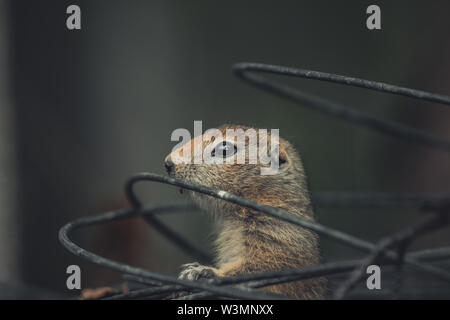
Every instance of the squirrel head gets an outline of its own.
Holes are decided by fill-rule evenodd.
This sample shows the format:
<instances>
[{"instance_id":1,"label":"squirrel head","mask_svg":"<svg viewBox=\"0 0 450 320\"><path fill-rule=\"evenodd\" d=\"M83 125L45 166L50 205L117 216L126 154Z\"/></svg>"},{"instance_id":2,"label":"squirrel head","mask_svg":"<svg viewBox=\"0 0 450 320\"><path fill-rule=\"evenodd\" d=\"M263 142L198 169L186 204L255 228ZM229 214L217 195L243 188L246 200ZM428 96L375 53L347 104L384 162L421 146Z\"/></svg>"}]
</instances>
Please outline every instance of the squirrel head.
<instances>
[{"instance_id":1,"label":"squirrel head","mask_svg":"<svg viewBox=\"0 0 450 320\"><path fill-rule=\"evenodd\" d=\"M292 208L306 208L310 206L310 198L303 166L300 156L291 144L278 136L277 132L237 125L223 125L218 128L208 130L202 135L194 138L185 144L175 148L165 159L165 166L169 176L224 191L267 205L292 211ZM195 192L189 191L193 199L202 209L226 215L230 214L248 216L249 211L228 202Z\"/></svg>"}]
</instances>

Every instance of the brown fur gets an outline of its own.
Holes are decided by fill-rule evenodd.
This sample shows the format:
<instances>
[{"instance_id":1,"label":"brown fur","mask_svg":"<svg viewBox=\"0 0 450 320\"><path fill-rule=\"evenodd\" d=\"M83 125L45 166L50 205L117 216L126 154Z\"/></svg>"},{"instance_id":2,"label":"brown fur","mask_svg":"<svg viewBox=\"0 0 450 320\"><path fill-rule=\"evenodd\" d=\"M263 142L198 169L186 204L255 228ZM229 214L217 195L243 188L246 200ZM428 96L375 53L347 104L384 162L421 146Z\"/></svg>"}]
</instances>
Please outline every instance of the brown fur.
<instances>
[{"instance_id":1,"label":"brown fur","mask_svg":"<svg viewBox=\"0 0 450 320\"><path fill-rule=\"evenodd\" d=\"M217 257L216 268L199 266L202 268L211 268L217 276L223 277L241 274L296 268L313 265L320 263L320 253L317 236L310 231L259 212L201 194L189 192L193 199L201 208L218 216L221 227L216 240ZM287 162L280 164L279 172L274 175L260 175L260 164L247 164L177 164L171 174L175 177L232 193L266 205L286 210L293 214L310 221L314 220L306 178L301 158L292 145L280 137L280 157ZM304 299L321 299L325 297L326 281L322 277L308 280L293 282L266 287L266 290L276 293ZM249 128L243 126L225 125L219 128L225 137L226 128L240 128L244 130ZM174 152L180 152L179 148L166 158L166 162L170 162ZM212 143L218 143L211 141L203 141L203 148Z\"/></svg>"}]
</instances>

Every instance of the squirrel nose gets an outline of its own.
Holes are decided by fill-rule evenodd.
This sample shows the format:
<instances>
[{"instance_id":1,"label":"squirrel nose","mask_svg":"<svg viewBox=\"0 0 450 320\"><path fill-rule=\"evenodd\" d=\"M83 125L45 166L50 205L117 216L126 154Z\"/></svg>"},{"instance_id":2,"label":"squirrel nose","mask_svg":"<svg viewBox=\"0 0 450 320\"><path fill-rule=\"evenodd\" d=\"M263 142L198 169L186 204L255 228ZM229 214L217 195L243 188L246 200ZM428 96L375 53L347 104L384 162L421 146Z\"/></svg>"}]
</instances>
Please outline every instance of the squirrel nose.
<instances>
[{"instance_id":1,"label":"squirrel nose","mask_svg":"<svg viewBox=\"0 0 450 320\"><path fill-rule=\"evenodd\" d=\"M164 165L166 170L169 175L173 173L175 166L175 165L172 160L170 156L170 155L166 157Z\"/></svg>"}]
</instances>

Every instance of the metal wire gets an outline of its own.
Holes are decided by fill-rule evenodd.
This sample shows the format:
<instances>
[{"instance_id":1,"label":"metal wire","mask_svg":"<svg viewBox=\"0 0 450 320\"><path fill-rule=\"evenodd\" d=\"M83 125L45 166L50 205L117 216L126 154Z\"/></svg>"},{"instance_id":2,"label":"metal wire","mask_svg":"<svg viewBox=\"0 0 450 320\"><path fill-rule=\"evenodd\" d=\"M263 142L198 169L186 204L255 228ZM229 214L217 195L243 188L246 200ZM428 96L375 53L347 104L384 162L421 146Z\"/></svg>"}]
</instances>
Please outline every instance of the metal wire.
<instances>
[{"instance_id":1,"label":"metal wire","mask_svg":"<svg viewBox=\"0 0 450 320\"><path fill-rule=\"evenodd\" d=\"M450 105L450 97L402 87L361 79L308 70L261 64L251 63L241 63L234 66L233 69L236 75L243 80L263 90L294 102L300 105L341 119L351 123L369 128L390 136L403 139L411 142L420 143L428 146L450 151L450 141L444 139L392 121L379 119L375 117L344 107L338 104L313 95L304 93L289 86L269 80L254 74L254 72L263 73L267 73L321 80L348 85L354 86L406 96L418 99L436 102L441 104Z\"/></svg>"},{"instance_id":2,"label":"metal wire","mask_svg":"<svg viewBox=\"0 0 450 320\"><path fill-rule=\"evenodd\" d=\"M372 243L327 226L304 220L285 211L260 204L224 191L216 190L204 186L151 173L142 173L129 178L125 185L125 193L132 207L72 221L60 229L59 238L62 244L72 253L89 261L122 273L127 281L136 282L149 287L110 297L113 299L128 299L139 298L158 299L180 291L194 292L179 299L198 299L214 297L245 299L272 299L289 298L257 290L256 288L293 281L305 280L310 278L350 272L350 276L334 291L333 298L344 299L361 279L366 266L377 263L396 266L396 272L400 278L405 266L429 275L446 282L450 282L450 273L431 264L431 262L440 261L450 258L450 247L435 248L417 252L406 252L409 245L421 235L449 226L450 195L391 193L350 194L324 193L314 196L313 201L318 205L329 206L380 207L413 207L432 212L431 216L416 225L410 226L391 235L384 237L377 243ZM367 253L367 257L360 260L339 261L291 270L283 270L200 281L181 280L110 260L83 249L69 239L68 234L75 229L116 220L141 217L187 254L201 261L210 261L210 257L158 220L155 215L170 212L193 211L193 206L168 205L144 207L133 190L134 185L142 181L151 181L168 184L201 193L252 209L312 231L346 245ZM373 129L384 134L448 151L450 151L450 142L441 138L392 121L379 119L302 92L293 88L253 74L262 73L277 74L326 81L380 91L443 104L450 105L450 97L418 90L361 79L314 71L254 63L241 63L234 66L233 70L239 78L267 92L275 94L298 104L361 126ZM396 291L400 289L401 282L397 280Z\"/></svg>"}]
</instances>

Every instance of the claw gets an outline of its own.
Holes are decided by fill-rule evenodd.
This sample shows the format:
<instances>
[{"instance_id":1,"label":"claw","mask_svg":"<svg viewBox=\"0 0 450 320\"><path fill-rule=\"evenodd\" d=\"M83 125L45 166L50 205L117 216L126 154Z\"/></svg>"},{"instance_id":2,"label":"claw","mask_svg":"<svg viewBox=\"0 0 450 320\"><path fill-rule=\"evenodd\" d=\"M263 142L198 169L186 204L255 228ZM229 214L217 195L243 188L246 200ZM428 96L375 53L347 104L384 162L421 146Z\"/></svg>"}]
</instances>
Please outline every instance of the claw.
<instances>
[{"instance_id":1,"label":"claw","mask_svg":"<svg viewBox=\"0 0 450 320\"><path fill-rule=\"evenodd\" d=\"M201 265L197 262L196 262L188 264L182 265L183 270L180 273L178 277L179 279L194 280L209 279L217 277L216 272L215 274L214 268Z\"/></svg>"}]
</instances>

